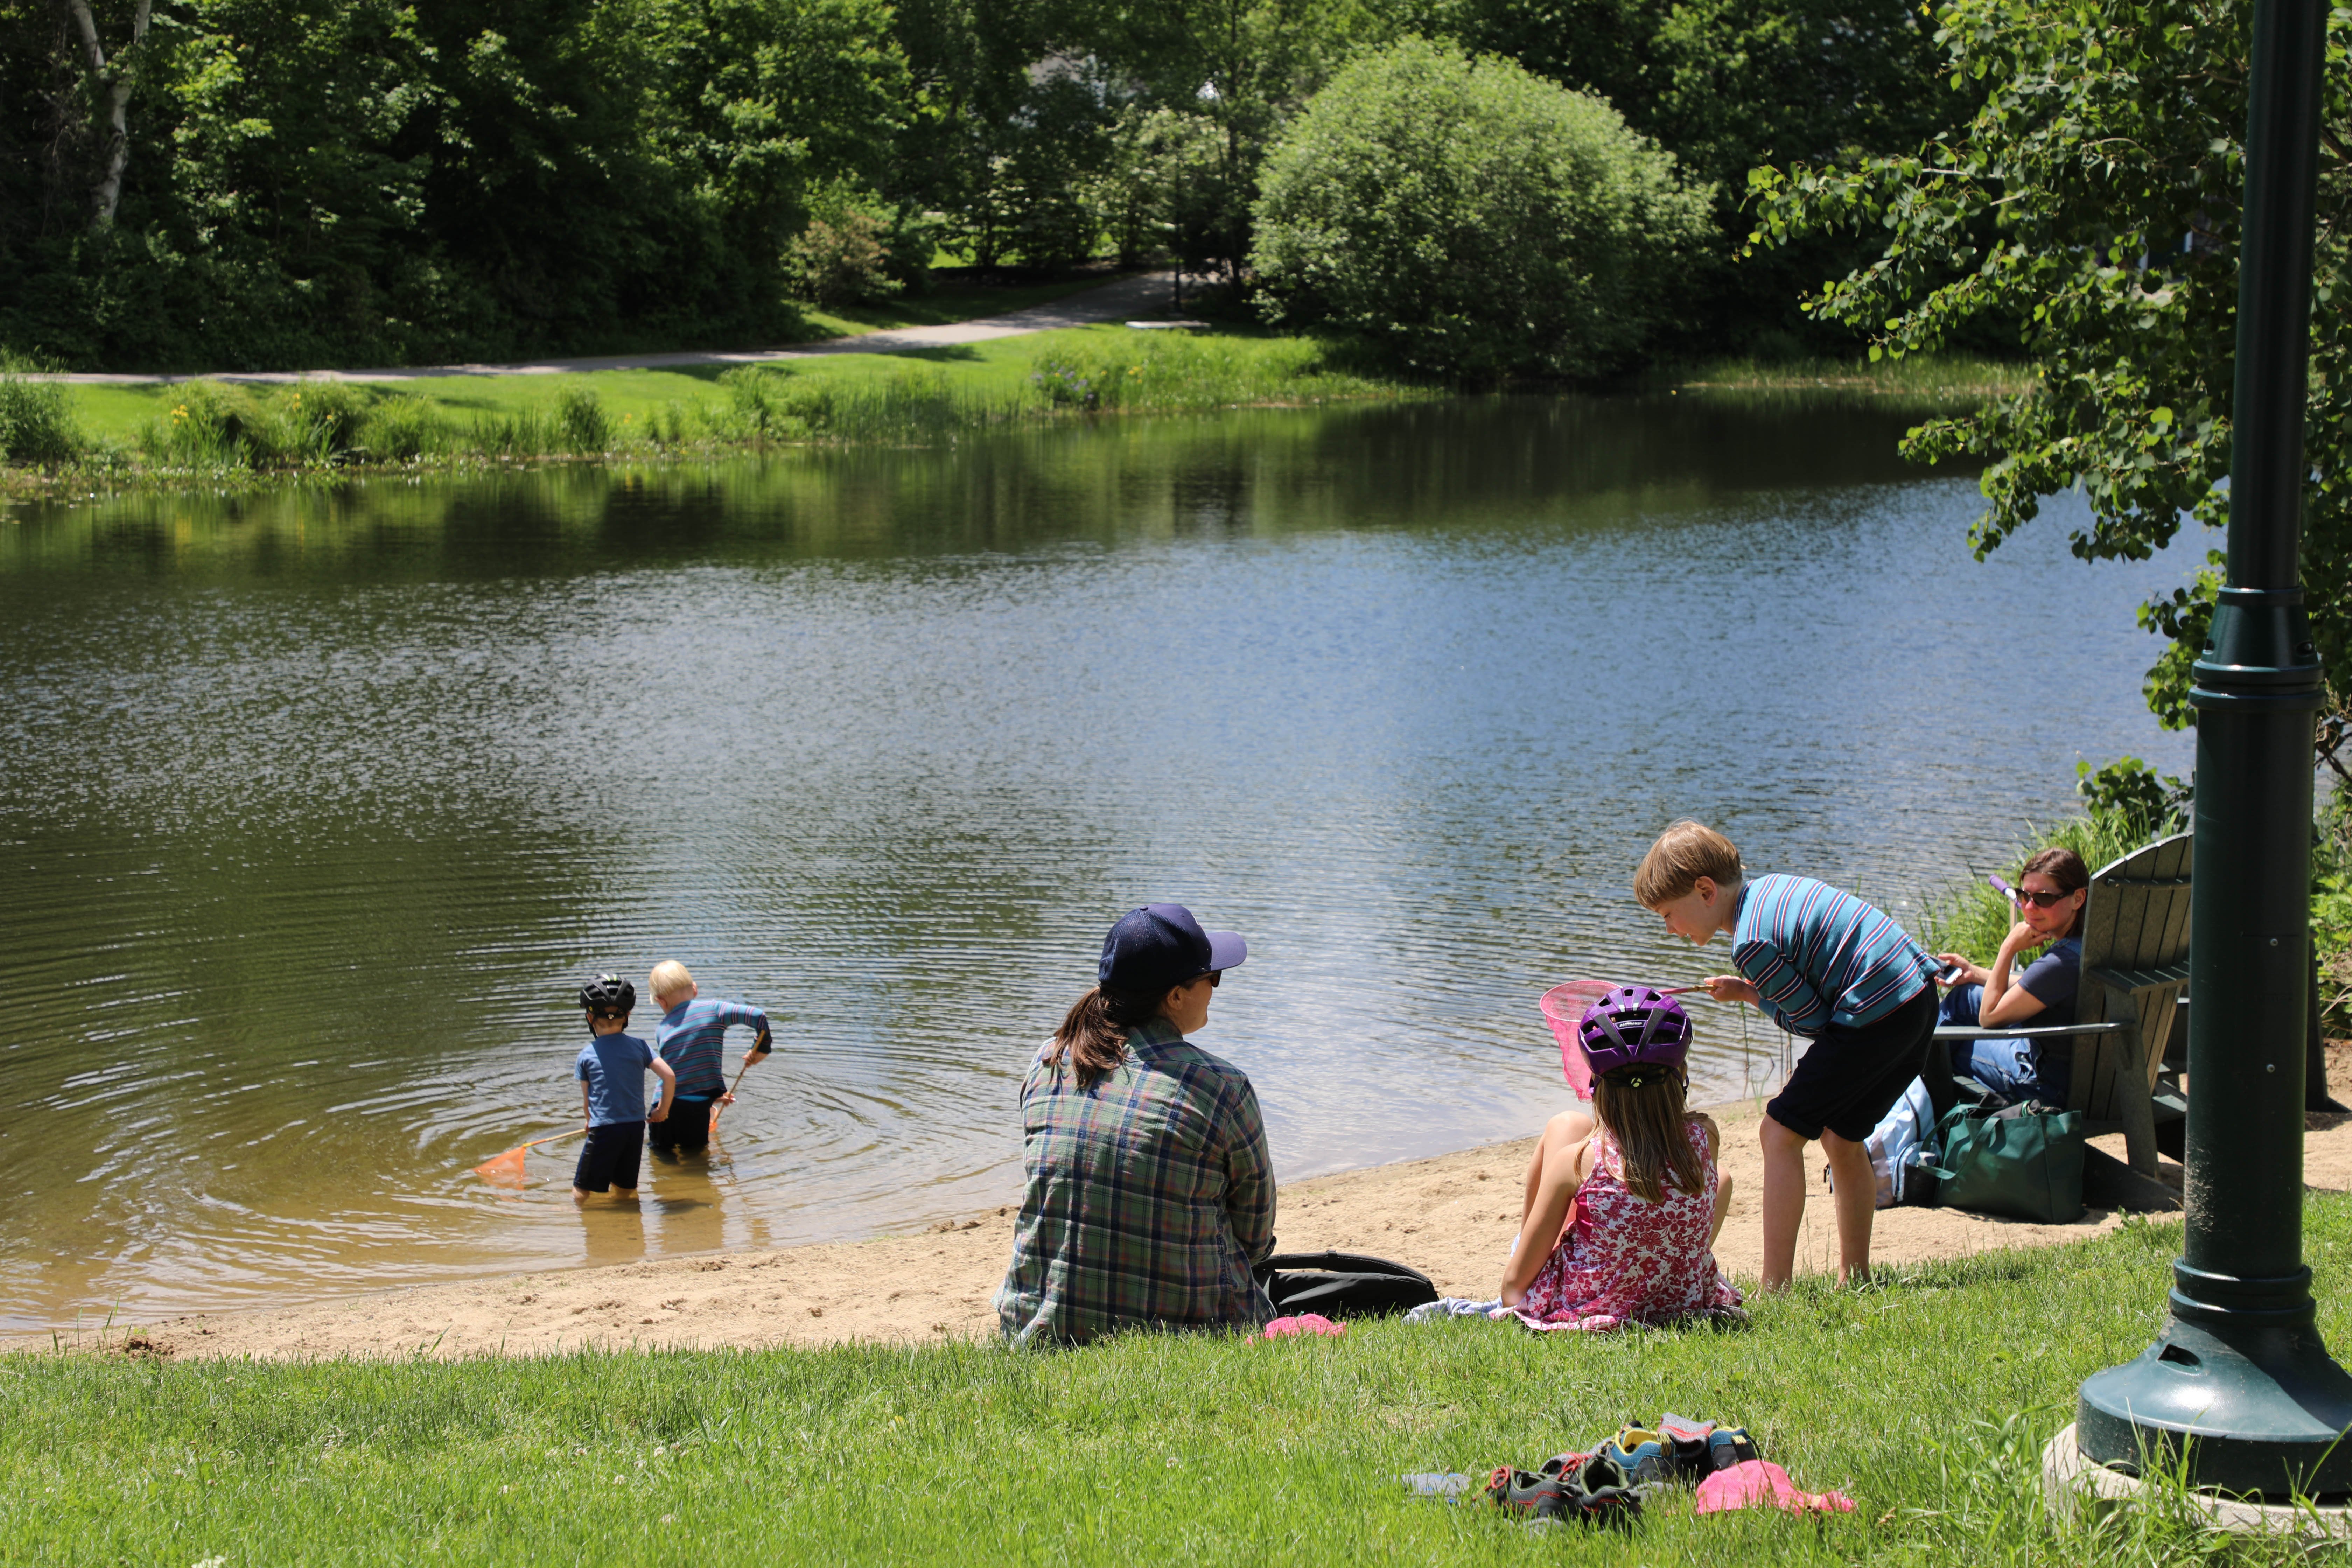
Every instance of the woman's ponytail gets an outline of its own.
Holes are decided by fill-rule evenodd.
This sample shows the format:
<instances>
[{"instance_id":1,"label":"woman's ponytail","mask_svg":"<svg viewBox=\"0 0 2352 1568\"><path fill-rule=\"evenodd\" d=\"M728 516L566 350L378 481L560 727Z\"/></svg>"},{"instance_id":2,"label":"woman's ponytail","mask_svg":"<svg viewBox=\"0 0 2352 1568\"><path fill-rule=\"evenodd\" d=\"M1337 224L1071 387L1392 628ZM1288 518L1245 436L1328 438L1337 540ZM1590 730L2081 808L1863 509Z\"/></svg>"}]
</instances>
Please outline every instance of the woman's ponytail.
<instances>
[{"instance_id":1,"label":"woman's ponytail","mask_svg":"<svg viewBox=\"0 0 2352 1568\"><path fill-rule=\"evenodd\" d=\"M1126 1059L1128 1030L1160 1015L1162 996L1122 992L1097 986L1085 993L1070 1009L1054 1037L1053 1047L1045 1059L1058 1069L1066 1065L1072 1069L1079 1090L1086 1090Z\"/></svg>"}]
</instances>

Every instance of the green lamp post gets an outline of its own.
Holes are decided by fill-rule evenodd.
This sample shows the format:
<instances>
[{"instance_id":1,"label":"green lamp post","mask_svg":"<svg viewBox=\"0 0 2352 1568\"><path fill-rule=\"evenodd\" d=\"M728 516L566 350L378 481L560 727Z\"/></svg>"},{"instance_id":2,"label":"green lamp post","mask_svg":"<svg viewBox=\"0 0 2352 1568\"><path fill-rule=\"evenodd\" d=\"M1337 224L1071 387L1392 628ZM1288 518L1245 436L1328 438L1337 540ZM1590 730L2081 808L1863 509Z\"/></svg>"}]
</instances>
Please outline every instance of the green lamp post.
<instances>
[{"instance_id":1,"label":"green lamp post","mask_svg":"<svg viewBox=\"0 0 2352 1568\"><path fill-rule=\"evenodd\" d=\"M2352 1492L2352 1382L2322 1342L2300 1248L2314 714L2321 703L2321 673L2298 585L2305 420L2325 0L2255 0L2246 144L2227 581L2195 674L2198 716L2185 1254L2175 1262L2168 1326L2138 1360L2093 1375L2081 1387L2075 1441L2084 1458L2131 1468L2146 1455L2186 1450L2195 1484L2245 1494L2339 1496Z\"/></svg>"}]
</instances>

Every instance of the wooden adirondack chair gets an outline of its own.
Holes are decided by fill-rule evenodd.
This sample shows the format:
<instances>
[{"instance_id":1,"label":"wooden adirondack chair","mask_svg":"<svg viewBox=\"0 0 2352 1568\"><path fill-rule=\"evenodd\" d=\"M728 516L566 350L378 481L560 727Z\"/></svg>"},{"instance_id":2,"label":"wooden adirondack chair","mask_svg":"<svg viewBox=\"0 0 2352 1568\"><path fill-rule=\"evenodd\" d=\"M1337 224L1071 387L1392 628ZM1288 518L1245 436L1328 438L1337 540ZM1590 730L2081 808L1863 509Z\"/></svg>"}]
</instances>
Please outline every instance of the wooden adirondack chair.
<instances>
[{"instance_id":1,"label":"wooden adirondack chair","mask_svg":"<svg viewBox=\"0 0 2352 1568\"><path fill-rule=\"evenodd\" d=\"M2074 1066L2068 1109L2084 1111L2085 1135L2124 1131L2130 1168L2149 1176L2157 1171L2157 1121L2185 1115L2186 1104L2176 1084L2159 1086L2158 1079L2188 978L2192 835L2184 833L2137 850L2093 874L2084 911L2081 985L2074 1026L1994 1028L1947 1026L1938 1028L1936 1069L1943 1071L1950 1041L1985 1038L2074 1038Z\"/></svg>"}]
</instances>

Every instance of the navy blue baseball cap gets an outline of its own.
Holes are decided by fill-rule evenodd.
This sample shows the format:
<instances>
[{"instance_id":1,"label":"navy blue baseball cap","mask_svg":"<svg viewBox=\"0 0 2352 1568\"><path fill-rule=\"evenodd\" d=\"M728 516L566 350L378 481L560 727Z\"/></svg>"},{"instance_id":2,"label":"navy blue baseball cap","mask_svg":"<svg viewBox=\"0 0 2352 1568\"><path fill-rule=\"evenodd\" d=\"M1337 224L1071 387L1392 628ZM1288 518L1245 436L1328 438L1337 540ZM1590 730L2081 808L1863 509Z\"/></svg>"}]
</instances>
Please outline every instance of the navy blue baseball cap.
<instances>
[{"instance_id":1,"label":"navy blue baseball cap","mask_svg":"<svg viewBox=\"0 0 2352 1568\"><path fill-rule=\"evenodd\" d=\"M1205 973L1236 967L1246 960L1246 942L1238 932L1204 931L1189 910L1178 904L1156 904L1137 909L1123 916L1111 929L1105 941L1098 968L1098 983L1108 989L1152 994L1192 981Z\"/></svg>"}]
</instances>

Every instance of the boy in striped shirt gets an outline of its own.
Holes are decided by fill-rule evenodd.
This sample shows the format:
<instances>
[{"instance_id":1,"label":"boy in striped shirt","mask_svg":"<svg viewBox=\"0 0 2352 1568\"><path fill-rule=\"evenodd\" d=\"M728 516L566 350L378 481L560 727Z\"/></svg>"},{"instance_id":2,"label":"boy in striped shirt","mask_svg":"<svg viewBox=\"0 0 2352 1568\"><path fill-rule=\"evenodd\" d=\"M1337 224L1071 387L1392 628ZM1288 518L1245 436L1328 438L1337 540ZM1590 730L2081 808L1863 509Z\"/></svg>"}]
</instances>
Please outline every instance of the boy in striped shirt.
<instances>
[{"instance_id":1,"label":"boy in striped shirt","mask_svg":"<svg viewBox=\"0 0 2352 1568\"><path fill-rule=\"evenodd\" d=\"M1738 974L1711 977L1706 984L1715 1000L1756 1004L1787 1031L1812 1040L1780 1092L1767 1105L1759 1133L1763 1154L1763 1289L1780 1290L1789 1282L1805 1201L1804 1144L1820 1140L1832 1173L1842 1282L1867 1279L1876 1185L1864 1140L1927 1062L1937 1017L1932 961L1886 912L1811 879L1774 874L1747 882L1738 851L1726 837L1692 820L1670 826L1644 857L1634 880L1636 899L1664 919L1669 931L1698 946L1728 932Z\"/></svg>"},{"instance_id":2,"label":"boy in striped shirt","mask_svg":"<svg viewBox=\"0 0 2352 1568\"><path fill-rule=\"evenodd\" d=\"M698 1152L707 1147L710 1117L714 1104L732 1103L722 1064L723 1037L730 1026L747 1026L754 1032L753 1043L741 1060L746 1067L765 1057L771 1049L770 1022L762 1010L744 1003L698 999L698 988L684 963L667 960L655 966L649 977L650 988L662 1016L654 1031L656 1055L677 1072L677 1100L667 1121L653 1125L648 1142L657 1155L673 1158L680 1152Z\"/></svg>"}]
</instances>

